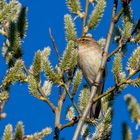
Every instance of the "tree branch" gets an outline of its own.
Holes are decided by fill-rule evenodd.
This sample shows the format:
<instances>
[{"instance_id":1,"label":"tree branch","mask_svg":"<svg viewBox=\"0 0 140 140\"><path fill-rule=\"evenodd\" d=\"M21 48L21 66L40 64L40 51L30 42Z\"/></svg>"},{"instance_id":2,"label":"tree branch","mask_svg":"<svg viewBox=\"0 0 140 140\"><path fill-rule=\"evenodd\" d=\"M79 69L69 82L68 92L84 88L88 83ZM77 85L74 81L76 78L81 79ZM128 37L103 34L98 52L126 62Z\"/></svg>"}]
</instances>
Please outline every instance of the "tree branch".
<instances>
[{"instance_id":1,"label":"tree branch","mask_svg":"<svg viewBox=\"0 0 140 140\"><path fill-rule=\"evenodd\" d=\"M118 47L113 51L109 54L108 53L108 58L109 58L116 53L122 48L124 44L123 45L122 39L121 39Z\"/></svg>"},{"instance_id":2,"label":"tree branch","mask_svg":"<svg viewBox=\"0 0 140 140\"><path fill-rule=\"evenodd\" d=\"M60 56L58 50L58 49L53 36L51 30L51 28L49 28L49 34L53 44L53 46L56 52L58 58L58 62L60 62L61 58L60 60Z\"/></svg>"},{"instance_id":3,"label":"tree branch","mask_svg":"<svg viewBox=\"0 0 140 140\"><path fill-rule=\"evenodd\" d=\"M90 0L86 0L85 13L85 14L83 18L83 22L82 35L84 36L86 34L85 31L86 22L88 13L89 1Z\"/></svg>"},{"instance_id":4,"label":"tree branch","mask_svg":"<svg viewBox=\"0 0 140 140\"><path fill-rule=\"evenodd\" d=\"M102 98L109 95L110 94L114 91L117 89L115 88L118 88L123 85L126 84L130 83L128 82L130 79L132 77L140 71L140 67L139 69L135 71L131 74L124 80L120 83L116 85L115 85L112 87L106 92L99 96L94 99L93 98L93 103L95 103Z\"/></svg>"},{"instance_id":5,"label":"tree branch","mask_svg":"<svg viewBox=\"0 0 140 140\"><path fill-rule=\"evenodd\" d=\"M70 94L66 85L65 84L61 85L63 86L65 90L71 101L79 116L81 116L81 112L80 111L73 98Z\"/></svg>"},{"instance_id":6,"label":"tree branch","mask_svg":"<svg viewBox=\"0 0 140 140\"><path fill-rule=\"evenodd\" d=\"M114 19L116 12L118 1L119 0L114 0L114 3L112 13L112 20L110 26L109 33L108 31L107 39L104 51L102 60L99 72L98 72L95 82L96 84L91 87L91 93L88 104L87 105L82 116L79 121L74 135L73 140L77 140L83 124L85 119L86 118L89 111L93 102L93 98L94 98L96 93L98 84L96 83L99 83L102 76L102 74L104 70L107 58L107 55L111 39L115 23L113 19Z\"/></svg>"}]
</instances>

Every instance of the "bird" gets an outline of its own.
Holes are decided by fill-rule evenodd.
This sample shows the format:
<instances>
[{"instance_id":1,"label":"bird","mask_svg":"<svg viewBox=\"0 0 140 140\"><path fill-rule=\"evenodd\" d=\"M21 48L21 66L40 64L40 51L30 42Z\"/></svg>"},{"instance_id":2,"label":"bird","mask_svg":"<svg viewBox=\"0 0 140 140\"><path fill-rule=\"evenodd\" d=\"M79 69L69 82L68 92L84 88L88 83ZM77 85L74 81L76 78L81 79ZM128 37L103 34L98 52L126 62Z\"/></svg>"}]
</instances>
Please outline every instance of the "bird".
<instances>
[{"instance_id":1,"label":"bird","mask_svg":"<svg viewBox=\"0 0 140 140\"><path fill-rule=\"evenodd\" d=\"M86 81L90 88L90 92L91 91L91 87L95 84L95 80L97 75L100 68L101 63L103 54L103 51L99 45L92 37L93 36L85 35L87 36L83 36L77 39L78 51L77 66L78 64L79 70L80 68ZM91 119L97 119L99 117L101 110L101 103L100 101L92 105L90 111L89 115ZM102 75L99 86L97 88L97 92L94 98L101 94L102 94L104 86L104 82L106 75L106 67Z\"/></svg>"}]
</instances>

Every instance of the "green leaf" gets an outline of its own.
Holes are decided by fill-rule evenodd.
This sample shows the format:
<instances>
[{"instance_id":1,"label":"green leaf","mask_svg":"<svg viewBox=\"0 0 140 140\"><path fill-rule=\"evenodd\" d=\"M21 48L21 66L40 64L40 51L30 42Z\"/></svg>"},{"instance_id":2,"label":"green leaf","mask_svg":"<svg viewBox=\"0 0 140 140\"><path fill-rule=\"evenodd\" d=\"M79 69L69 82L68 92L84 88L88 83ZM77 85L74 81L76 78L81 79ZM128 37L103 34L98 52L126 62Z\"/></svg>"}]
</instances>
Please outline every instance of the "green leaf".
<instances>
[{"instance_id":1,"label":"green leaf","mask_svg":"<svg viewBox=\"0 0 140 140\"><path fill-rule=\"evenodd\" d=\"M55 83L59 83L60 82L59 79L58 75L56 74L52 68L52 67L49 60L48 59L44 61L43 66L45 73L49 80Z\"/></svg>"},{"instance_id":2,"label":"green leaf","mask_svg":"<svg viewBox=\"0 0 140 140\"><path fill-rule=\"evenodd\" d=\"M125 99L128 106L128 109L131 115L132 120L137 121L139 121L140 113L140 106L137 101L135 97L130 94L126 94L128 95L125 95Z\"/></svg>"},{"instance_id":3,"label":"green leaf","mask_svg":"<svg viewBox=\"0 0 140 140\"><path fill-rule=\"evenodd\" d=\"M69 41L67 47L64 52L63 55L63 56L60 63L60 67L62 71L67 71L65 70L71 69L76 65L77 61L77 53L75 49L74 50L74 45L76 45L72 42L74 41Z\"/></svg>"},{"instance_id":4,"label":"green leaf","mask_svg":"<svg viewBox=\"0 0 140 140\"><path fill-rule=\"evenodd\" d=\"M83 110L85 109L87 104L89 100L89 96L90 98L89 93L89 92L88 88L84 87L81 91L79 97L79 99L78 104L81 111L85 111Z\"/></svg>"},{"instance_id":5,"label":"green leaf","mask_svg":"<svg viewBox=\"0 0 140 140\"><path fill-rule=\"evenodd\" d=\"M34 58L33 67L32 65L33 70L33 74L35 78L36 78L39 83L40 80L40 74L42 70L42 67L41 60L42 62L41 57L41 52L39 51L37 51Z\"/></svg>"},{"instance_id":6,"label":"green leaf","mask_svg":"<svg viewBox=\"0 0 140 140\"><path fill-rule=\"evenodd\" d=\"M28 24L27 21L27 16L26 18L27 14L27 8L26 7L22 7L19 14L17 21L18 29L19 34L21 39L24 37L27 29Z\"/></svg>"},{"instance_id":7,"label":"green leaf","mask_svg":"<svg viewBox=\"0 0 140 140\"><path fill-rule=\"evenodd\" d=\"M93 135L92 139L97 140L105 140L103 139L107 140L110 140L111 138L111 131L112 127L111 123L112 117L112 109L110 108L109 107L107 111L104 115L104 118L101 122L97 124L95 131L95 133Z\"/></svg>"},{"instance_id":8,"label":"green leaf","mask_svg":"<svg viewBox=\"0 0 140 140\"><path fill-rule=\"evenodd\" d=\"M71 12L77 14L80 12L81 8L79 0L66 0L66 5L67 3L68 8L70 11Z\"/></svg>"},{"instance_id":9,"label":"green leaf","mask_svg":"<svg viewBox=\"0 0 140 140\"><path fill-rule=\"evenodd\" d=\"M10 47L9 50L10 51L12 56L14 57L12 57L13 61L15 59L21 58L22 57L21 42L18 31L17 30L17 24L13 22L11 22L9 27L8 38Z\"/></svg>"},{"instance_id":10,"label":"green leaf","mask_svg":"<svg viewBox=\"0 0 140 140\"><path fill-rule=\"evenodd\" d=\"M77 70L73 81L72 95L73 97L76 93L76 91L77 91L82 79L82 72L79 70Z\"/></svg>"},{"instance_id":11,"label":"green leaf","mask_svg":"<svg viewBox=\"0 0 140 140\"><path fill-rule=\"evenodd\" d=\"M0 22L5 31L7 32L7 30L9 27L9 23L12 21L16 21L16 20L18 16L19 10L20 12L21 4L16 0L11 0L9 4L6 4L2 10L1 9L0 16Z\"/></svg>"},{"instance_id":12,"label":"green leaf","mask_svg":"<svg viewBox=\"0 0 140 140\"><path fill-rule=\"evenodd\" d=\"M64 17L65 30L66 38L67 42L76 38L76 33L77 35L74 23L71 16L72 15L66 14Z\"/></svg>"},{"instance_id":13,"label":"green leaf","mask_svg":"<svg viewBox=\"0 0 140 140\"><path fill-rule=\"evenodd\" d=\"M11 124L7 124L9 125L6 125L3 135L3 136L2 140L12 140L12 133L13 129Z\"/></svg>"},{"instance_id":14,"label":"green leaf","mask_svg":"<svg viewBox=\"0 0 140 140\"><path fill-rule=\"evenodd\" d=\"M6 0L1 0L0 3L0 11L3 10L7 3L6 4Z\"/></svg>"},{"instance_id":15,"label":"green leaf","mask_svg":"<svg viewBox=\"0 0 140 140\"><path fill-rule=\"evenodd\" d=\"M106 4L106 0L98 0L97 4L94 10L93 10L88 23L88 27L89 29L96 28L94 27L98 24L102 17Z\"/></svg>"},{"instance_id":16,"label":"green leaf","mask_svg":"<svg viewBox=\"0 0 140 140\"><path fill-rule=\"evenodd\" d=\"M24 132L23 123L22 122L18 122L17 126L16 127L15 135L14 136L14 140L24 140Z\"/></svg>"},{"instance_id":17,"label":"green leaf","mask_svg":"<svg viewBox=\"0 0 140 140\"><path fill-rule=\"evenodd\" d=\"M28 81L29 85L28 88L30 92L33 96L36 96L38 93L38 85L36 80L32 74L31 73L28 77Z\"/></svg>"},{"instance_id":18,"label":"green leaf","mask_svg":"<svg viewBox=\"0 0 140 140\"><path fill-rule=\"evenodd\" d=\"M127 40L131 35L132 30L133 26L132 19L132 14L131 9L129 5L127 5L126 7L125 5L124 12L123 20L124 34L124 41L128 41Z\"/></svg>"},{"instance_id":19,"label":"green leaf","mask_svg":"<svg viewBox=\"0 0 140 140\"><path fill-rule=\"evenodd\" d=\"M133 80L130 80L129 84L134 86L135 87L140 87L140 76L137 76L139 77Z\"/></svg>"},{"instance_id":20,"label":"green leaf","mask_svg":"<svg viewBox=\"0 0 140 140\"><path fill-rule=\"evenodd\" d=\"M45 48L42 52L42 66L45 73L49 80L50 81L51 81L56 84L57 83L61 82L60 81L59 77L60 79L59 75L56 74L52 68L51 64L48 57L50 54L50 48Z\"/></svg>"},{"instance_id":21,"label":"green leaf","mask_svg":"<svg viewBox=\"0 0 140 140\"><path fill-rule=\"evenodd\" d=\"M5 88L12 84L13 84L17 81L23 82L26 81L26 75L23 73L22 68L22 64L23 64L22 60L17 60L14 66L15 67L10 68L3 80L2 84L2 88Z\"/></svg>"},{"instance_id":22,"label":"green leaf","mask_svg":"<svg viewBox=\"0 0 140 140\"><path fill-rule=\"evenodd\" d=\"M70 121L75 117L75 112L73 107L71 106L70 105L67 109L66 114L66 119Z\"/></svg>"},{"instance_id":23,"label":"green leaf","mask_svg":"<svg viewBox=\"0 0 140 140\"><path fill-rule=\"evenodd\" d=\"M5 91L0 92L0 101L7 101L9 97L9 94L7 90L3 90Z\"/></svg>"},{"instance_id":24,"label":"green leaf","mask_svg":"<svg viewBox=\"0 0 140 140\"><path fill-rule=\"evenodd\" d=\"M32 135L27 135L27 136L25 140L42 140L49 135L52 131L52 129L48 127L44 129L40 132L37 132Z\"/></svg>"},{"instance_id":25,"label":"green leaf","mask_svg":"<svg viewBox=\"0 0 140 140\"><path fill-rule=\"evenodd\" d=\"M45 95L48 96L51 94L52 84L53 83L49 81L45 81L43 85L42 89Z\"/></svg>"},{"instance_id":26,"label":"green leaf","mask_svg":"<svg viewBox=\"0 0 140 140\"><path fill-rule=\"evenodd\" d=\"M123 131L122 132L123 140L132 140L132 134L130 129L126 123L123 123L122 126Z\"/></svg>"},{"instance_id":27,"label":"green leaf","mask_svg":"<svg viewBox=\"0 0 140 140\"><path fill-rule=\"evenodd\" d=\"M140 54L139 56L140 52L140 47L137 47L133 52L127 63L127 70L128 70L130 74L139 69L140 67Z\"/></svg>"},{"instance_id":28,"label":"green leaf","mask_svg":"<svg viewBox=\"0 0 140 140\"><path fill-rule=\"evenodd\" d=\"M116 53L118 54L115 54L113 66L112 71L113 72L116 83L120 83L121 82L125 79L126 75L122 70L122 57L121 53Z\"/></svg>"},{"instance_id":29,"label":"green leaf","mask_svg":"<svg viewBox=\"0 0 140 140\"><path fill-rule=\"evenodd\" d=\"M73 49L71 53L70 59L69 62L69 69L71 70L76 67L77 63L77 58L78 54L77 49Z\"/></svg>"},{"instance_id":30,"label":"green leaf","mask_svg":"<svg viewBox=\"0 0 140 140\"><path fill-rule=\"evenodd\" d=\"M89 125L85 124L84 124L81 131L81 135L83 139L86 139L90 132L89 127Z\"/></svg>"}]
</instances>

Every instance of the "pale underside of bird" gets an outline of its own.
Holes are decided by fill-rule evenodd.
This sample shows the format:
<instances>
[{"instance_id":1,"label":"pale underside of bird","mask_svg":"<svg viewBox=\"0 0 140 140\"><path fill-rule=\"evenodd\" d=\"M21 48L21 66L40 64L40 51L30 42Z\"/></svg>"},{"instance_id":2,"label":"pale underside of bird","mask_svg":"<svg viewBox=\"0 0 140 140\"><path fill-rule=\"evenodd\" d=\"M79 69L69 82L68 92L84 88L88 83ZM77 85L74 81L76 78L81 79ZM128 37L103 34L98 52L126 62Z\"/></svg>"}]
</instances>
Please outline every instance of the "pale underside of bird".
<instances>
[{"instance_id":1,"label":"pale underside of bird","mask_svg":"<svg viewBox=\"0 0 140 140\"><path fill-rule=\"evenodd\" d=\"M96 77L100 68L101 63L102 59L103 50L99 47L97 42L91 37L82 37L80 38L79 38L77 42L78 42L78 65L79 67L82 71L85 78L87 82L91 89L92 84L93 85L94 85ZM101 108L101 103L99 102L94 104L93 104L90 111L90 117L93 118L98 118ZM103 92L103 88L105 76L105 74L104 72L100 82L98 89L97 87L97 92L95 96L96 97L102 93Z\"/></svg>"}]
</instances>

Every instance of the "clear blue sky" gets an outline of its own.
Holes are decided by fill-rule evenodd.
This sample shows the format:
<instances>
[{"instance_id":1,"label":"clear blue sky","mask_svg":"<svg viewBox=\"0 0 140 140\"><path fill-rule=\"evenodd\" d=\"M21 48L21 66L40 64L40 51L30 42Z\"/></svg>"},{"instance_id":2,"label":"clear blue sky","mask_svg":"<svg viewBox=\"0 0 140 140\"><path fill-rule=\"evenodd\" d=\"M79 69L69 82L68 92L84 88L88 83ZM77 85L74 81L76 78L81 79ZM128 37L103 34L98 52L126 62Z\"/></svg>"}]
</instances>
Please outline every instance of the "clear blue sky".
<instances>
[{"instance_id":1,"label":"clear blue sky","mask_svg":"<svg viewBox=\"0 0 140 140\"><path fill-rule=\"evenodd\" d=\"M24 39L23 48L24 55L23 58L28 68L32 63L33 58L35 53L38 49L42 49L47 46L52 47L52 44L48 32L48 28L51 27L56 42L61 55L66 45L64 33L64 28L63 17L68 11L64 0L52 0L48 1L44 0L36 1L21 0L22 4L28 7L28 19L29 25L27 33L27 37ZM26 84L22 85L17 83L15 86L11 86L10 91L10 99L6 105L4 110L7 114L7 116L4 120L0 121L0 138L1 140L3 130L5 125L9 123L15 126L16 123L21 120L25 126L25 133L30 134L40 130L48 126L54 128L54 116L46 103L39 101L35 98L30 95L27 88ZM121 131L122 121L127 121L133 131L133 140L137 139L138 133L140 134L140 128L136 132L135 127L135 123L131 121L129 113L127 111L127 107L124 101L124 95L127 93L132 93L137 99L140 104L140 89L134 89L131 86L116 98L113 107L114 105L113 131L112 129L112 140L121 140ZM107 32L109 27L110 19L111 15L112 3L113 0L108 0L106 9L105 14L101 22L96 29L97 30L92 31L94 38L98 40L101 37L106 37ZM140 18L140 14L139 10L140 2L139 0L134 0L136 1L132 1L132 6L134 18L134 21L137 21L138 18ZM61 132L60 138L66 138L66 140L71 140L75 129L75 127L67 128ZM112 59L108 64L108 77L106 81L105 90L113 84L113 80L111 71L111 67ZM0 55L0 65L1 69L0 76L0 82L6 70L6 66L2 55ZM52 49L52 54L50 58L53 65L57 64L57 60L53 47ZM0 45L2 45L3 37L0 37ZM111 44L111 51L115 48L114 44ZM132 50L133 45L129 51L128 50L127 56ZM80 21L78 19L78 30L80 25ZM56 101L55 96L56 95L52 95L54 101ZM47 138L52 140L52 135ZM57 94L54 90L52 94ZM126 60L123 61L126 63Z\"/></svg>"}]
</instances>

